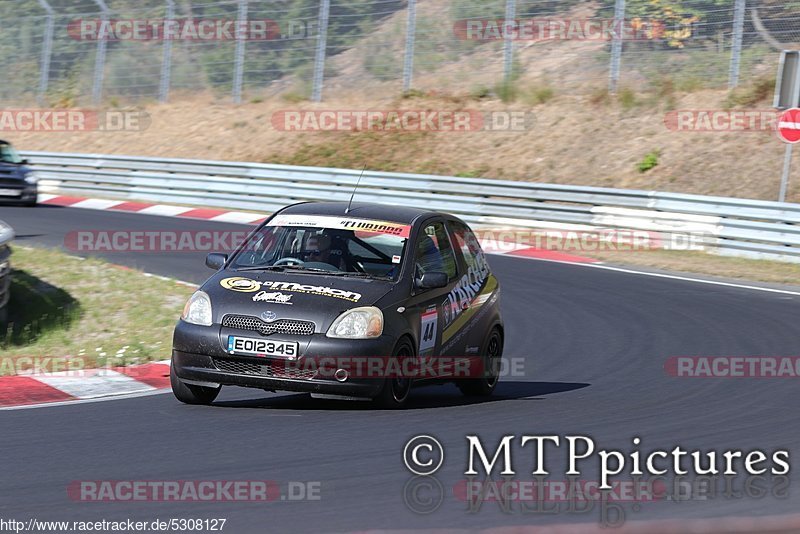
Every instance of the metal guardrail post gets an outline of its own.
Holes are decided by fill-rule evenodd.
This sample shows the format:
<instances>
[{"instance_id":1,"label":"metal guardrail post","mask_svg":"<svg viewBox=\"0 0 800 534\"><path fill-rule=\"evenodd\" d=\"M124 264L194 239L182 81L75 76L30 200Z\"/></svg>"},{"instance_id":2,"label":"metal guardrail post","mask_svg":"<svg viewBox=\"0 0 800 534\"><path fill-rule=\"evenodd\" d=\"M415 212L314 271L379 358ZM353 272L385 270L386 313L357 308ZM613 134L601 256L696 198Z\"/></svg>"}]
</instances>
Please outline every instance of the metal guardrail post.
<instances>
[{"instance_id":1,"label":"metal guardrail post","mask_svg":"<svg viewBox=\"0 0 800 534\"><path fill-rule=\"evenodd\" d=\"M516 11L516 0L506 0L505 17L503 28L505 33L504 40L504 81L507 85L511 81L513 73L514 41L510 31L515 23Z\"/></svg>"},{"instance_id":2,"label":"metal guardrail post","mask_svg":"<svg viewBox=\"0 0 800 534\"><path fill-rule=\"evenodd\" d=\"M781 180L778 202L785 202L786 198L791 167L793 151L793 144L787 143L785 150L784 165Z\"/></svg>"},{"instance_id":3,"label":"metal guardrail post","mask_svg":"<svg viewBox=\"0 0 800 534\"><path fill-rule=\"evenodd\" d=\"M746 0L736 0L733 25L733 38L730 63L728 88L732 89L738 86L739 82L743 35L744 23L746 8Z\"/></svg>"},{"instance_id":4,"label":"metal guardrail post","mask_svg":"<svg viewBox=\"0 0 800 534\"><path fill-rule=\"evenodd\" d=\"M319 103L322 99L322 94L327 43L327 33L329 21L330 7L330 0L321 0L319 16L317 43L314 66L312 96L311 100Z\"/></svg>"},{"instance_id":5,"label":"metal guardrail post","mask_svg":"<svg viewBox=\"0 0 800 534\"><path fill-rule=\"evenodd\" d=\"M52 8L46 0L38 0L41 7L47 12L44 37L41 55L40 68L40 78L37 99L38 105L43 105L48 88L49 82L49 75L52 50L53 33L54 29L54 12Z\"/></svg>"},{"instance_id":6,"label":"metal guardrail post","mask_svg":"<svg viewBox=\"0 0 800 534\"><path fill-rule=\"evenodd\" d=\"M162 63L159 87L159 94L158 99L160 103L167 103L169 95L171 76L172 50L172 39L167 38L165 31L162 54ZM170 21L174 19L175 15L175 5L174 0L166 0L167 5L165 21Z\"/></svg>"},{"instance_id":7,"label":"metal guardrail post","mask_svg":"<svg viewBox=\"0 0 800 534\"><path fill-rule=\"evenodd\" d=\"M92 92L92 103L99 106L102 96L102 89L104 78L104 73L106 56L107 40L102 34L98 34L98 39L96 53ZM93 0L101 10L101 27L105 26L109 19L109 9L103 0Z\"/></svg>"},{"instance_id":8,"label":"metal guardrail post","mask_svg":"<svg viewBox=\"0 0 800 534\"><path fill-rule=\"evenodd\" d=\"M248 0L238 0L238 26L236 34L235 67L233 83L233 97L234 103L239 104L241 101L245 56L245 47L247 36L245 28L247 23Z\"/></svg>"},{"instance_id":9,"label":"metal guardrail post","mask_svg":"<svg viewBox=\"0 0 800 534\"><path fill-rule=\"evenodd\" d=\"M612 43L608 91L613 94L616 93L620 76L620 71L622 48L623 43L622 39L623 31L623 27L625 23L625 16L626 4L625 0L616 0L615 4L614 23L614 37Z\"/></svg>"},{"instance_id":10,"label":"metal guardrail post","mask_svg":"<svg viewBox=\"0 0 800 534\"><path fill-rule=\"evenodd\" d=\"M413 65L416 28L416 0L408 0L408 7L405 52L403 70L403 93L410 91L413 72Z\"/></svg>"}]
</instances>

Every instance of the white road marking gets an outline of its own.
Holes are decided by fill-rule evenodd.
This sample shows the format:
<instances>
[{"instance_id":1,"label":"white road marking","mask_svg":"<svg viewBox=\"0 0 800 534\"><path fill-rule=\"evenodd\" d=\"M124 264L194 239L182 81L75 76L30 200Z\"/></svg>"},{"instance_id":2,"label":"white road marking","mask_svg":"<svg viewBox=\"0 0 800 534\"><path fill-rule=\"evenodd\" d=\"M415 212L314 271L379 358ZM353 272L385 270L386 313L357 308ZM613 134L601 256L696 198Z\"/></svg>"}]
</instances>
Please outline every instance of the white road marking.
<instances>
[{"instance_id":1,"label":"white road marking","mask_svg":"<svg viewBox=\"0 0 800 534\"><path fill-rule=\"evenodd\" d=\"M32 377L38 381L79 399L88 399L149 391L157 389L145 383L113 370L105 369L96 369L77 372L48 373Z\"/></svg>"},{"instance_id":2,"label":"white road marking","mask_svg":"<svg viewBox=\"0 0 800 534\"><path fill-rule=\"evenodd\" d=\"M135 213L151 215L172 216L176 216L185 213L194 209L195 208L191 208L167 205L153 205L136 212L131 212Z\"/></svg>"},{"instance_id":3,"label":"white road marking","mask_svg":"<svg viewBox=\"0 0 800 534\"><path fill-rule=\"evenodd\" d=\"M208 220L216 222L223 222L243 224L252 224L256 221L265 218L265 215L261 215L250 213L231 211L214 217Z\"/></svg>"},{"instance_id":4,"label":"white road marking","mask_svg":"<svg viewBox=\"0 0 800 534\"><path fill-rule=\"evenodd\" d=\"M76 208L88 209L105 210L115 206L123 203L123 201L116 201L97 199L87 199L79 202L70 206Z\"/></svg>"},{"instance_id":5,"label":"white road marking","mask_svg":"<svg viewBox=\"0 0 800 534\"><path fill-rule=\"evenodd\" d=\"M128 399L155 395L171 393L171 389L152 389L154 390L119 395L85 399L70 400L18 406L0 407L0 411L10 411L40 408L92 403Z\"/></svg>"}]
</instances>

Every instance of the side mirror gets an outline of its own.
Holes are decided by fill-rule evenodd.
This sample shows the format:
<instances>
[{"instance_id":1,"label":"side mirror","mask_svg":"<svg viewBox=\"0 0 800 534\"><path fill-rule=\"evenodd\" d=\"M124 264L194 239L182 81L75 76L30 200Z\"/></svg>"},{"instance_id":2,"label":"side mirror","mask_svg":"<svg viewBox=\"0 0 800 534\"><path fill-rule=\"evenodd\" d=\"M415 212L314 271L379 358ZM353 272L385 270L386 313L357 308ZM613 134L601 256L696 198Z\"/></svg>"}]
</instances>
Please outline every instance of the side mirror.
<instances>
[{"instance_id":1,"label":"side mirror","mask_svg":"<svg viewBox=\"0 0 800 534\"><path fill-rule=\"evenodd\" d=\"M423 273L421 278L417 282L417 287L421 289L433 289L445 287L448 283L448 277L446 273L435 271Z\"/></svg>"},{"instance_id":2,"label":"side mirror","mask_svg":"<svg viewBox=\"0 0 800 534\"><path fill-rule=\"evenodd\" d=\"M209 253L206 258L205 262L206 266L212 269L217 270L223 267L228 259L228 255L220 253Z\"/></svg>"},{"instance_id":3,"label":"side mirror","mask_svg":"<svg viewBox=\"0 0 800 534\"><path fill-rule=\"evenodd\" d=\"M20 162L20 164L25 165L29 165L29 160L27 159L22 159Z\"/></svg>"}]
</instances>

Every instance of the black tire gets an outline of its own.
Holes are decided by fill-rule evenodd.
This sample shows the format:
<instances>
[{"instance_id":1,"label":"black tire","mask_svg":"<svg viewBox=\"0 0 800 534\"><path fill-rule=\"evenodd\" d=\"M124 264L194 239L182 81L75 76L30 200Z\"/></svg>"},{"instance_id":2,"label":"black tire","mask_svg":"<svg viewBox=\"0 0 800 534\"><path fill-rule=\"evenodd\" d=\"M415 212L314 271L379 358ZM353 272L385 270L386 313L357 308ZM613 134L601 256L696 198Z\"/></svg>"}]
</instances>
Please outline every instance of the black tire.
<instances>
[{"instance_id":1,"label":"black tire","mask_svg":"<svg viewBox=\"0 0 800 534\"><path fill-rule=\"evenodd\" d=\"M385 377L383 388L378 396L373 399L377 406L384 409L401 409L406 405L412 386L412 379L409 377ZM392 358L400 360L414 357L414 351L411 345L407 340L403 340L395 349ZM404 368L401 364L400 369Z\"/></svg>"},{"instance_id":2,"label":"black tire","mask_svg":"<svg viewBox=\"0 0 800 534\"><path fill-rule=\"evenodd\" d=\"M476 379L465 379L457 382L458 387L465 396L490 396L494 391L499 379L499 373L503 348L503 338L498 328L493 328L485 342L481 350L483 377Z\"/></svg>"},{"instance_id":3,"label":"black tire","mask_svg":"<svg viewBox=\"0 0 800 534\"><path fill-rule=\"evenodd\" d=\"M221 385L215 388L187 384L179 378L177 376L172 365L170 365L170 381L172 390L175 397L180 401L186 404L195 405L210 405L217 397L221 389Z\"/></svg>"},{"instance_id":4,"label":"black tire","mask_svg":"<svg viewBox=\"0 0 800 534\"><path fill-rule=\"evenodd\" d=\"M26 207L33 207L37 206L37 199L35 198L32 200L30 200L23 202L23 206Z\"/></svg>"}]
</instances>

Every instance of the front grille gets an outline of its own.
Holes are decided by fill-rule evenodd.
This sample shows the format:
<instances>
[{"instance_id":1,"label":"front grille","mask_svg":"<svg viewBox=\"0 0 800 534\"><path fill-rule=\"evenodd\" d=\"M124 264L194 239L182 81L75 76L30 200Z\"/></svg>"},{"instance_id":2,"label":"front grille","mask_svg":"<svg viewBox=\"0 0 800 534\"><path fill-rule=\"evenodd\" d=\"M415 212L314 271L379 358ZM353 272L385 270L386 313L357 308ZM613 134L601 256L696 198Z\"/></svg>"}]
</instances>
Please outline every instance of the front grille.
<instances>
[{"instance_id":1,"label":"front grille","mask_svg":"<svg viewBox=\"0 0 800 534\"><path fill-rule=\"evenodd\" d=\"M293 362L273 361L268 361L256 363L237 360L233 360L217 358L212 358L214 364L217 369L224 372L255 376L263 376L277 378L304 379L312 379L316 372L312 369L304 369L295 367Z\"/></svg>"},{"instance_id":2,"label":"front grille","mask_svg":"<svg viewBox=\"0 0 800 534\"><path fill-rule=\"evenodd\" d=\"M266 322L257 317L240 315L226 315L223 319L222 326L225 327L243 330L256 331L264 335L274 334L274 333L305 336L314 334L315 324L309 321L304 321L289 319L282 319L269 323Z\"/></svg>"}]
</instances>

